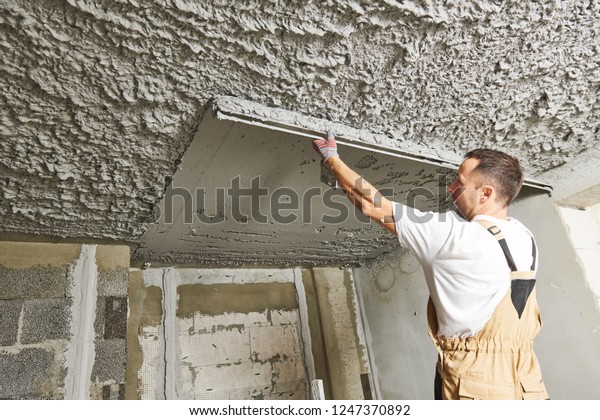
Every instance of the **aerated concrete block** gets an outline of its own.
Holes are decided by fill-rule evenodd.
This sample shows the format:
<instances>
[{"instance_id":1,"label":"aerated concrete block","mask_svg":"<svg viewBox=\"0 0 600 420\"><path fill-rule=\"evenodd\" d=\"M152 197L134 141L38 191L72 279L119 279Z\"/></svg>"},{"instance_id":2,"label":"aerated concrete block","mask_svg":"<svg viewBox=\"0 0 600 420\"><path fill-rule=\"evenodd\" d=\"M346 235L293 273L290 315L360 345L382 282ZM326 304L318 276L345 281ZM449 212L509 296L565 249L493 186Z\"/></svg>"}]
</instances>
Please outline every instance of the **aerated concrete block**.
<instances>
[{"instance_id":1,"label":"aerated concrete block","mask_svg":"<svg viewBox=\"0 0 600 420\"><path fill-rule=\"evenodd\" d=\"M42 349L29 348L21 350L18 354L0 353L0 399L32 399L44 397L43 389L48 388L43 385L49 381L48 373L51 369L54 357L52 353Z\"/></svg>"},{"instance_id":2,"label":"aerated concrete block","mask_svg":"<svg viewBox=\"0 0 600 420\"><path fill-rule=\"evenodd\" d=\"M115 296L124 297L127 295L128 281L128 270L124 268L117 268L110 270L99 270L98 275L98 296Z\"/></svg>"},{"instance_id":3,"label":"aerated concrete block","mask_svg":"<svg viewBox=\"0 0 600 420\"><path fill-rule=\"evenodd\" d=\"M15 344L17 339L19 319L23 302L22 300L0 300L0 346L10 346Z\"/></svg>"},{"instance_id":4,"label":"aerated concrete block","mask_svg":"<svg viewBox=\"0 0 600 420\"><path fill-rule=\"evenodd\" d=\"M127 298L123 297L107 297L105 307L105 316L104 339L125 339L127 330Z\"/></svg>"},{"instance_id":5,"label":"aerated concrete block","mask_svg":"<svg viewBox=\"0 0 600 420\"><path fill-rule=\"evenodd\" d=\"M66 297L69 283L68 281L67 268L35 266L28 268L16 269L10 268L0 265L0 299L26 299L49 298L57 298Z\"/></svg>"},{"instance_id":6,"label":"aerated concrete block","mask_svg":"<svg viewBox=\"0 0 600 420\"><path fill-rule=\"evenodd\" d=\"M70 310L72 302L71 298L64 298L62 299L41 299L25 301L24 306L24 313L22 339L22 344L38 343L46 340L61 339L66 339L70 338L70 321L71 317Z\"/></svg>"},{"instance_id":7,"label":"aerated concrete block","mask_svg":"<svg viewBox=\"0 0 600 420\"><path fill-rule=\"evenodd\" d=\"M125 381L126 346L125 340L119 339L113 340L101 340L97 341L95 350L96 354L95 361L92 372L92 382L97 380L101 382L110 381L121 383Z\"/></svg>"}]
</instances>

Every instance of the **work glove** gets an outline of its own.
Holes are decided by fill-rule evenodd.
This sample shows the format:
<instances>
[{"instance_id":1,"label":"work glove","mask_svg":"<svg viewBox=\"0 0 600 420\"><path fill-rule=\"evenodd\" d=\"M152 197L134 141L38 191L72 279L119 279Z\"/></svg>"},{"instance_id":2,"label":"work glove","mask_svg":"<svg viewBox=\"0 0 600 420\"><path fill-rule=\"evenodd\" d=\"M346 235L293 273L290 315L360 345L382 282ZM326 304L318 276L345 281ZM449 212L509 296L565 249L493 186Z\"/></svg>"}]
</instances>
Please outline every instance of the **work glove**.
<instances>
[{"instance_id":1,"label":"work glove","mask_svg":"<svg viewBox=\"0 0 600 420\"><path fill-rule=\"evenodd\" d=\"M339 156L335 139L335 133L330 130L327 135L327 139L318 138L313 140L313 147L321 156L324 163L330 158L335 156Z\"/></svg>"}]
</instances>

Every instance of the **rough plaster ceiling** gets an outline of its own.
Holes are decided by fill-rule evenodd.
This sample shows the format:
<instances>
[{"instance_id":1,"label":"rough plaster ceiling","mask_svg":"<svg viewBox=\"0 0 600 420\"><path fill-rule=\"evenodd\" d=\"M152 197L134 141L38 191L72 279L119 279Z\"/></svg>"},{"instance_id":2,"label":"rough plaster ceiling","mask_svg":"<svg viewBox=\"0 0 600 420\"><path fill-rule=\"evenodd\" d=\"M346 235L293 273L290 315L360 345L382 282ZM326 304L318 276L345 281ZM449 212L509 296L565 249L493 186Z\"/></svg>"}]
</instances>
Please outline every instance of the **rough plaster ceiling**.
<instances>
[{"instance_id":1,"label":"rough plaster ceiling","mask_svg":"<svg viewBox=\"0 0 600 420\"><path fill-rule=\"evenodd\" d=\"M3 231L139 242L196 131L210 98L225 94L389 136L388 146L452 159L468 149L483 145L510 151L520 157L529 174L543 179L545 173L564 186L564 198L578 192L570 188L560 166L568 166L567 175L584 174L598 165L597 146L600 123L600 1L359 2L266 1L220 2L119 0L98 2L89 0L48 1L4 0L0 5L1 91L0 95L1 183L0 227ZM582 152L591 157L580 167L575 163Z\"/></svg>"}]
</instances>

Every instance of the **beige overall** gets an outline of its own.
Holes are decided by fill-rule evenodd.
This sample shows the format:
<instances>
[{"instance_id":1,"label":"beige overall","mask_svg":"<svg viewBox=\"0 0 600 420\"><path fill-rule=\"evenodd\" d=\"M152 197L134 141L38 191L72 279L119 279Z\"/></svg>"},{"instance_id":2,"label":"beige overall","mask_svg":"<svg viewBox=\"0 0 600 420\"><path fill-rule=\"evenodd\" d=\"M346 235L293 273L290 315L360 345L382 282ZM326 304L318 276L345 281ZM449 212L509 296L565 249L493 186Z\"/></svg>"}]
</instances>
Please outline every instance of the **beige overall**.
<instances>
[{"instance_id":1,"label":"beige overall","mask_svg":"<svg viewBox=\"0 0 600 420\"><path fill-rule=\"evenodd\" d=\"M521 272L517 271L505 241L499 229L488 221L478 220L480 224L496 237L502 248L511 269L511 288L496 308L491 317L477 335L461 339L437 337L438 326L436 313L431 298L428 303L428 313L429 333L439 352L437 368L441 381L441 397L448 400L461 399L549 399L544 385L539 364L533 350L533 340L540 330L542 322L535 294L535 270L536 248L533 240L533 263L530 271Z\"/></svg>"}]
</instances>

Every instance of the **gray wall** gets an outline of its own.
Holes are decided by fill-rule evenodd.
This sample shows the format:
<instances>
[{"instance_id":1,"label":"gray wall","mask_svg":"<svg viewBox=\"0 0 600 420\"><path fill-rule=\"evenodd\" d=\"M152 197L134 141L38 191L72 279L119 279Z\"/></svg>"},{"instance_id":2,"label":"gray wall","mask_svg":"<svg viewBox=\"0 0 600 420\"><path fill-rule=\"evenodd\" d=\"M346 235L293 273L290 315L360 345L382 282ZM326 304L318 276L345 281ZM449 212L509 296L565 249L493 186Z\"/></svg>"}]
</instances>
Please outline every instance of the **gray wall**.
<instances>
[{"instance_id":1,"label":"gray wall","mask_svg":"<svg viewBox=\"0 0 600 420\"><path fill-rule=\"evenodd\" d=\"M125 338L127 314L127 284L129 264L129 247L114 245L87 245L64 243L40 243L0 241L0 399L123 399L125 394Z\"/></svg>"},{"instance_id":2,"label":"gray wall","mask_svg":"<svg viewBox=\"0 0 600 420\"><path fill-rule=\"evenodd\" d=\"M427 334L426 309L428 294L422 270L416 258L400 250L360 268L354 269L354 276L362 303L367 342L370 352L371 368L374 376L375 386L379 391L378 398L389 399L432 399L435 361L437 353Z\"/></svg>"},{"instance_id":3,"label":"gray wall","mask_svg":"<svg viewBox=\"0 0 600 420\"><path fill-rule=\"evenodd\" d=\"M371 387L366 383L370 378L351 271L336 268L318 268L301 270L296 268L249 268L155 267L142 270L133 267L130 272L126 399L204 399L219 400L238 399L309 399L311 395L309 384L312 379L323 379L326 399L357 400L369 398Z\"/></svg>"},{"instance_id":4,"label":"gray wall","mask_svg":"<svg viewBox=\"0 0 600 420\"><path fill-rule=\"evenodd\" d=\"M510 214L527 225L536 237L540 251L540 263L537 294L544 324L535 346L549 394L552 399L600 399L600 364L597 359L600 354L600 334L596 333L600 324L600 314L580 266L557 208L546 195L521 197L513 206ZM431 399L436 352L426 332L426 306L428 294L421 268L415 269L415 260L400 250L353 271L360 291L374 372L381 399Z\"/></svg>"}]
</instances>

